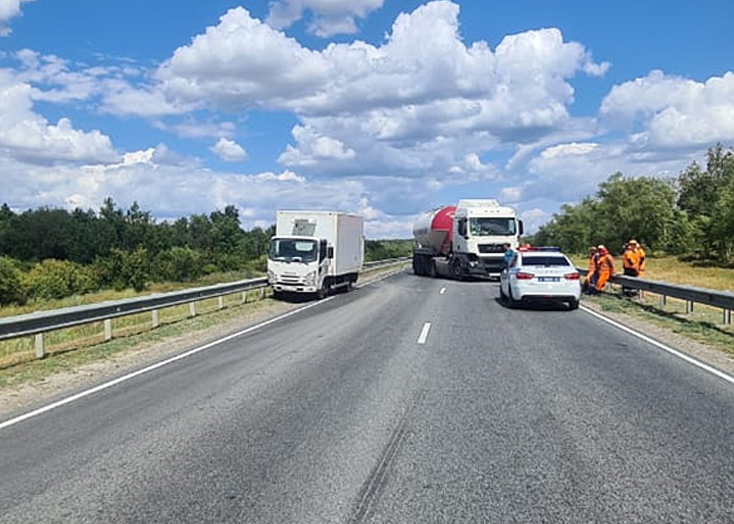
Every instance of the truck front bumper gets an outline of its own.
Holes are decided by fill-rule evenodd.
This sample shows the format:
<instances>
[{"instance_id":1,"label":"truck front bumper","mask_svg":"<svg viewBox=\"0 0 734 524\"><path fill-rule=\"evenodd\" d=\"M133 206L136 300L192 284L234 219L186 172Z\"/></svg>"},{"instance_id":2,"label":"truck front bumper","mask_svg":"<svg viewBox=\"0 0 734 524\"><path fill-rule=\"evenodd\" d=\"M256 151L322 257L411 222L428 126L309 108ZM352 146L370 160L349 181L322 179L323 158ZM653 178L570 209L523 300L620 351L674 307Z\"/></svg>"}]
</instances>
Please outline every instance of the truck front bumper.
<instances>
[{"instance_id":1,"label":"truck front bumper","mask_svg":"<svg viewBox=\"0 0 734 524\"><path fill-rule=\"evenodd\" d=\"M273 290L278 292L293 293L315 293L318 291L318 287L314 286L309 286L298 284L292 284L274 283L270 285L273 289Z\"/></svg>"}]
</instances>

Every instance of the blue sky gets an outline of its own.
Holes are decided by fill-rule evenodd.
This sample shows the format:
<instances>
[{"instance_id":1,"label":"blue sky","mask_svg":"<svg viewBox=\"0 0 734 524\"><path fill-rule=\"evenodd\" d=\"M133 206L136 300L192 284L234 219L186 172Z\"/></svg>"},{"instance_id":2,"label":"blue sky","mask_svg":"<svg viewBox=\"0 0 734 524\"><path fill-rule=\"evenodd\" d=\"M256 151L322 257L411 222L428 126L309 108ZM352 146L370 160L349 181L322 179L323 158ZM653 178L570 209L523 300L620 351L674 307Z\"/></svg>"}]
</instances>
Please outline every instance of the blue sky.
<instances>
[{"instance_id":1,"label":"blue sky","mask_svg":"<svg viewBox=\"0 0 734 524\"><path fill-rule=\"evenodd\" d=\"M734 1L704 0L698 2L626 1L615 2L444 0L430 2L387 0L166 1L0 0L0 200L19 212L41 206L98 209L108 195L125 209L135 201L161 220L237 205L245 228L270 225L278 208L338 209L364 214L369 238L408 238L417 213L464 198L495 198L516 208L532 232L564 204L578 202L610 175L673 177L716 143L734 146L734 41L726 27L734 17Z\"/></svg>"}]
</instances>

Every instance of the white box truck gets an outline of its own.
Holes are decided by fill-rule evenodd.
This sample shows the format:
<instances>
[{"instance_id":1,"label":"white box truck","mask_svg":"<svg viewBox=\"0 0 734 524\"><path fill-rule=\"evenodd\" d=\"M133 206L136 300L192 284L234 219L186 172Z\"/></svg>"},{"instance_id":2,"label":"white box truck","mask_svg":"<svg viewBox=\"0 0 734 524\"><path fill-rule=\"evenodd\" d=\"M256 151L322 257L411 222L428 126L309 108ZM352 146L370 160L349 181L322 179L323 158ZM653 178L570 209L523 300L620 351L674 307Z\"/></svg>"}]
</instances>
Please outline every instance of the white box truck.
<instances>
[{"instance_id":1,"label":"white box truck","mask_svg":"<svg viewBox=\"0 0 734 524\"><path fill-rule=\"evenodd\" d=\"M363 265L364 253L364 233L363 218L357 215L331 211L283 210L276 213L276 232L269 245L267 266L269 282L276 298L285 293L312 293L323 299L332 290L339 288L351 289L356 282Z\"/></svg>"}]
</instances>

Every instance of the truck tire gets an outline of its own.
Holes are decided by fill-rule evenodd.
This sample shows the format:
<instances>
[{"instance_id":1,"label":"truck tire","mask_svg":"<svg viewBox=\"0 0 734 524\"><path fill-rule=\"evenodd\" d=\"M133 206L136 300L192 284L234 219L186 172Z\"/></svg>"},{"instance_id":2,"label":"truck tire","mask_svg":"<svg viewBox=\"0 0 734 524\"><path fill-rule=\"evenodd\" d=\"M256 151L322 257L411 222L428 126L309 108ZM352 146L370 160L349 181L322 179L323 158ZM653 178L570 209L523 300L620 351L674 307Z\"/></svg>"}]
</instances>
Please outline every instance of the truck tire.
<instances>
[{"instance_id":1,"label":"truck tire","mask_svg":"<svg viewBox=\"0 0 734 524\"><path fill-rule=\"evenodd\" d=\"M451 263L451 268L452 276L458 280L462 280L464 275L462 264L460 259L454 258Z\"/></svg>"}]
</instances>

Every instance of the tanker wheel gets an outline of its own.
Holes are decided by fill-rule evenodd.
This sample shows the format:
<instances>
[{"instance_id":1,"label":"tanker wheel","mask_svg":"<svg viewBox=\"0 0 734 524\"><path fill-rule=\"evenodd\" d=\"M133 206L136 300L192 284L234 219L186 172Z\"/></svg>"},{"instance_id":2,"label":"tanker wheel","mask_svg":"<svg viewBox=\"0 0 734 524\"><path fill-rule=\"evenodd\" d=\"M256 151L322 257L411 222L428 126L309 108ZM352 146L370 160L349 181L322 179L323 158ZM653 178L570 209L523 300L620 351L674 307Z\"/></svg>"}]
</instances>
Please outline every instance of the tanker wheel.
<instances>
[{"instance_id":1,"label":"tanker wheel","mask_svg":"<svg viewBox=\"0 0 734 524\"><path fill-rule=\"evenodd\" d=\"M430 277L435 278L438 276L437 270L436 263L433 259L429 263L429 273Z\"/></svg>"},{"instance_id":2,"label":"tanker wheel","mask_svg":"<svg viewBox=\"0 0 734 524\"><path fill-rule=\"evenodd\" d=\"M454 278L461 280L463 277L463 271L461 261L458 259L454 259L451 264L451 268Z\"/></svg>"}]
</instances>

